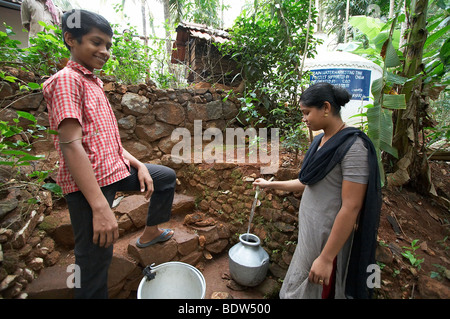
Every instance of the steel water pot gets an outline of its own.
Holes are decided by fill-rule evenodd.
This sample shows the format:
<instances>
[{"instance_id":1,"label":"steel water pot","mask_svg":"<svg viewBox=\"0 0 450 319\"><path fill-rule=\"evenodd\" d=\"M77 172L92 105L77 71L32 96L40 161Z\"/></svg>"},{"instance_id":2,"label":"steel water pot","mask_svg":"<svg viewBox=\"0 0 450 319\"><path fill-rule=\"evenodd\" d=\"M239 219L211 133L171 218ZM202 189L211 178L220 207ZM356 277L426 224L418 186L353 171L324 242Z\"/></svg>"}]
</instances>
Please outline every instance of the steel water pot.
<instances>
[{"instance_id":1,"label":"steel water pot","mask_svg":"<svg viewBox=\"0 0 450 319\"><path fill-rule=\"evenodd\" d=\"M233 246L229 251L229 268L231 277L240 285L252 287L260 284L265 279L269 265L269 255L261 246L259 237L253 234L245 233L246 234L241 234L239 238L240 242Z\"/></svg>"}]
</instances>

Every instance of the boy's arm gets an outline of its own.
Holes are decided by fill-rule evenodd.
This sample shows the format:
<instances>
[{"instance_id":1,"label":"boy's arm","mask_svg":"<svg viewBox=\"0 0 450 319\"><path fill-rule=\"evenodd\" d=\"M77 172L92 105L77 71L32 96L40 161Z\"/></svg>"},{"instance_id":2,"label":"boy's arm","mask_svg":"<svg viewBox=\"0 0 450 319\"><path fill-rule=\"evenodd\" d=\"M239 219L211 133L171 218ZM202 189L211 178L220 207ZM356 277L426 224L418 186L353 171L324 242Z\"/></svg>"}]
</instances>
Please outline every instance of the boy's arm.
<instances>
[{"instance_id":1,"label":"boy's arm","mask_svg":"<svg viewBox=\"0 0 450 319\"><path fill-rule=\"evenodd\" d=\"M93 218L93 242L101 247L108 247L119 237L118 226L117 222L108 202L104 196L99 186L95 176L89 159L82 145L81 139L82 135L82 131L80 123L76 119L66 118L60 124L58 130L61 150L70 172L80 190L87 200L92 210Z\"/></svg>"},{"instance_id":2,"label":"boy's arm","mask_svg":"<svg viewBox=\"0 0 450 319\"><path fill-rule=\"evenodd\" d=\"M123 154L126 159L130 161L130 165L137 169L138 173L138 180L139 178L140 188L141 192L145 192L145 199L149 199L152 194L154 190L153 180L150 175L146 166L127 151L123 148Z\"/></svg>"}]
</instances>

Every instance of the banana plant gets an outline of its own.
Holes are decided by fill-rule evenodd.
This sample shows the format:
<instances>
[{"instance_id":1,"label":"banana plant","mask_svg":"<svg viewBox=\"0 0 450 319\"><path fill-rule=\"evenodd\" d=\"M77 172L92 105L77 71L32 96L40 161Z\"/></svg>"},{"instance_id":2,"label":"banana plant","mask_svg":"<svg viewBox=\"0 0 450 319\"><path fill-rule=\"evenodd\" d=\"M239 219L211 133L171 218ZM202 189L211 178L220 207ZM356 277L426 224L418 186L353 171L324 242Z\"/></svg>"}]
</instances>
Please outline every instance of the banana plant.
<instances>
[{"instance_id":1,"label":"banana plant","mask_svg":"<svg viewBox=\"0 0 450 319\"><path fill-rule=\"evenodd\" d=\"M386 152L397 158L398 156L397 150L392 146L393 132L393 122L392 118L393 110L398 109L406 109L406 100L404 94L398 94L390 88L395 84L400 85L404 85L407 79L398 75L394 74L391 70L400 66L401 62L397 48L399 44L399 33L395 28L397 17L393 19L391 24L383 24L378 20L368 17L352 17L350 24L365 34L369 39L369 48L364 50L360 48L358 54L365 53L376 57L376 62L382 67L383 71L382 77L373 82L371 91L373 96L373 104L367 105L367 133L376 148L382 184L384 185L385 175L381 157L381 151ZM390 26L390 30L386 29Z\"/></svg>"}]
</instances>

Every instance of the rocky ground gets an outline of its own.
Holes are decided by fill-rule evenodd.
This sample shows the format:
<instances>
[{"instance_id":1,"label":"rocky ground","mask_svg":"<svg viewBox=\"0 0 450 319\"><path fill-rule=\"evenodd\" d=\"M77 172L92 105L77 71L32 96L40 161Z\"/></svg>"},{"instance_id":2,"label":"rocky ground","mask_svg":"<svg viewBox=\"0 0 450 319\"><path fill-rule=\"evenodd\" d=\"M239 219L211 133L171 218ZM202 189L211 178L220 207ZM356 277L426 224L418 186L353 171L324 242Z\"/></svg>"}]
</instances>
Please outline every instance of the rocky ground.
<instances>
[{"instance_id":1,"label":"rocky ground","mask_svg":"<svg viewBox=\"0 0 450 319\"><path fill-rule=\"evenodd\" d=\"M377 297L391 299L409 298L414 299L428 298L437 299L450 299L450 214L448 208L444 207L433 198L421 196L410 189L383 190L383 205L378 236L380 244L377 259L382 266L382 275L381 288L377 290ZM450 164L445 162L431 162L432 179L438 193L449 199L450 189ZM407 257L402 255L408 252L412 253Z\"/></svg>"},{"instance_id":2,"label":"rocky ground","mask_svg":"<svg viewBox=\"0 0 450 319\"><path fill-rule=\"evenodd\" d=\"M136 298L137 287L142 277L142 268L150 262L160 263L170 260L181 260L197 266L202 272L206 280L206 298L276 298L281 281L269 272L267 279L259 286L252 289L241 287L232 281L229 274L227 252L232 244L228 239L233 235L227 225L218 219L199 214L195 208L195 197L178 193L174 205L174 218L163 227L173 227L177 234L168 242L144 249L136 249L135 242L142 228L145 205L141 196L130 194L123 197L119 194L115 210L123 232L115 247L115 252L110 274L110 293L113 298ZM434 199L416 194L410 189L383 190L383 204L378 237L380 244L377 253L377 259L381 267L381 286L376 291L376 298L385 299L450 299L450 252L449 238L450 216L448 210ZM42 199L43 205L31 214L22 228L12 231L14 225L7 226L3 218L0 234L1 255L0 292L3 298L71 298L71 290L67 288L67 266L74 263L70 220L63 200L53 201L48 197ZM444 162L432 162L433 180L439 194L450 194L450 165ZM51 213L42 214L47 207L52 207ZM409 251L409 258L403 256Z\"/></svg>"}]
</instances>

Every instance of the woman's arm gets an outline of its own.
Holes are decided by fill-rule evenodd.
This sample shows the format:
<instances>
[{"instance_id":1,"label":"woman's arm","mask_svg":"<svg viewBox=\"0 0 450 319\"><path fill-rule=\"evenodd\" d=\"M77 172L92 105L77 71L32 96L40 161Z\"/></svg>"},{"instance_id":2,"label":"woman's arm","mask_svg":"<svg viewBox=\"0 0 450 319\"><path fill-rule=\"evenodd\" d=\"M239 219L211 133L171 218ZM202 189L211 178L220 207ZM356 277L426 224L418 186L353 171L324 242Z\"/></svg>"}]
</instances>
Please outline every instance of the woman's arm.
<instances>
[{"instance_id":1,"label":"woman's arm","mask_svg":"<svg viewBox=\"0 0 450 319\"><path fill-rule=\"evenodd\" d=\"M363 205L367 187L367 184L362 184L343 180L342 185L342 206L336 217L329 237L319 257L313 262L309 276L310 281L321 284L320 279L328 286L333 267L333 261L346 242L354 228L360 211Z\"/></svg>"},{"instance_id":2,"label":"woman's arm","mask_svg":"<svg viewBox=\"0 0 450 319\"><path fill-rule=\"evenodd\" d=\"M75 119L68 118L63 120L60 124L58 130L61 150L70 172L76 184L87 200L92 210L93 216L93 242L102 247L108 247L119 237L118 226L117 222L108 202L103 194L97 181L90 162L81 142L82 130L80 123Z\"/></svg>"},{"instance_id":3,"label":"woman's arm","mask_svg":"<svg viewBox=\"0 0 450 319\"><path fill-rule=\"evenodd\" d=\"M305 185L303 184L297 179L285 181L268 181L264 179L260 178L257 178L253 183L254 186L258 186L262 188L268 188L286 191L291 192L303 192L305 188Z\"/></svg>"}]
</instances>

